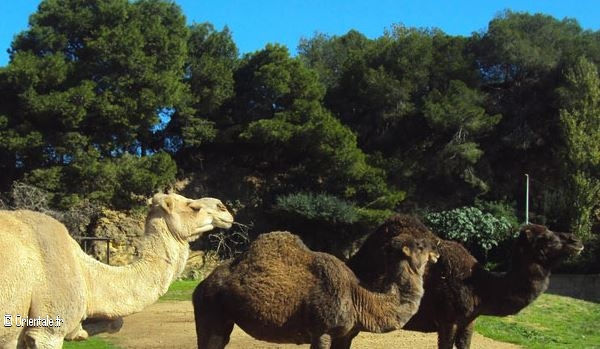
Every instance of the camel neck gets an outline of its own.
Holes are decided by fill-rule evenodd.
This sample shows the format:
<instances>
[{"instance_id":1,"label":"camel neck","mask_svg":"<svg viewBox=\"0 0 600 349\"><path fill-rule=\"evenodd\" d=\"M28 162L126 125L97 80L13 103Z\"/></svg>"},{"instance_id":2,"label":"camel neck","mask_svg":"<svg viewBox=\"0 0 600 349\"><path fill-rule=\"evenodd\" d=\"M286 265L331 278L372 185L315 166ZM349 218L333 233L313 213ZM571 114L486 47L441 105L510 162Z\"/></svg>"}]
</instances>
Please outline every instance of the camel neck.
<instances>
[{"instance_id":1,"label":"camel neck","mask_svg":"<svg viewBox=\"0 0 600 349\"><path fill-rule=\"evenodd\" d=\"M402 266L402 271L393 278L387 278L382 288L388 291L385 293L380 293L365 289L364 287L357 286L354 296L360 325L360 330L369 332L380 333L388 332L402 328L415 313L418 309L423 292L423 281L422 277L413 272L407 264ZM389 280L396 280L396 282L389 282Z\"/></svg>"},{"instance_id":2,"label":"camel neck","mask_svg":"<svg viewBox=\"0 0 600 349\"><path fill-rule=\"evenodd\" d=\"M479 267L473 272L474 283L476 286L476 290L481 300L479 313L483 315L504 316L516 314L531 303L542 293L547 289L549 283L550 271L539 264L530 262L504 273L496 273L490 272Z\"/></svg>"},{"instance_id":3,"label":"camel neck","mask_svg":"<svg viewBox=\"0 0 600 349\"><path fill-rule=\"evenodd\" d=\"M166 223L161 217L146 221L146 234L143 240L139 259L131 264L124 266L110 266L97 261L82 252L83 261L82 266L87 274L87 279L89 296L87 316L113 318L124 316L140 311L145 307L157 301L159 297L166 293L170 284L181 272L185 266L189 252L187 243L175 240L168 232Z\"/></svg>"}]
</instances>

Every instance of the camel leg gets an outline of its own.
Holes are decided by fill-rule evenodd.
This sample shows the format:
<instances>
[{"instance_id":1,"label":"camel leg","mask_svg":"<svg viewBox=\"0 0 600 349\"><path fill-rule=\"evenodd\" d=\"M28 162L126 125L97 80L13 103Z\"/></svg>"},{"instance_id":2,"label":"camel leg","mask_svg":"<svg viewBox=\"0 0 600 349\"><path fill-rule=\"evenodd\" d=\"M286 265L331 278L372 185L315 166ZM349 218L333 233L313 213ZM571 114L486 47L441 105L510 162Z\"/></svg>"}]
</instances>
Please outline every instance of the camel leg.
<instances>
[{"instance_id":1,"label":"camel leg","mask_svg":"<svg viewBox=\"0 0 600 349\"><path fill-rule=\"evenodd\" d=\"M350 349L353 338L358 334L356 333L357 334L352 334L344 337L334 338L331 343L331 349Z\"/></svg>"},{"instance_id":2,"label":"camel leg","mask_svg":"<svg viewBox=\"0 0 600 349\"><path fill-rule=\"evenodd\" d=\"M457 328L456 324L443 324L439 326L438 331L438 349L453 349L454 340L456 335Z\"/></svg>"},{"instance_id":3,"label":"camel leg","mask_svg":"<svg viewBox=\"0 0 600 349\"><path fill-rule=\"evenodd\" d=\"M228 324L213 324L206 326L196 326L198 349L223 349L228 343L230 339L230 335L233 329L233 322Z\"/></svg>"},{"instance_id":4,"label":"camel leg","mask_svg":"<svg viewBox=\"0 0 600 349\"><path fill-rule=\"evenodd\" d=\"M25 348L38 349L58 349L62 348L64 339L63 340L63 336L56 333L49 333L48 331L44 331L43 328L29 328L26 332L23 339L24 339Z\"/></svg>"},{"instance_id":5,"label":"camel leg","mask_svg":"<svg viewBox=\"0 0 600 349\"><path fill-rule=\"evenodd\" d=\"M465 326L457 329L455 340L455 344L457 349L469 349L470 347L472 337L474 330L474 321Z\"/></svg>"},{"instance_id":6,"label":"camel leg","mask_svg":"<svg viewBox=\"0 0 600 349\"><path fill-rule=\"evenodd\" d=\"M230 335L233 329L233 322L228 321L217 315L216 317L206 316L199 316L196 313L196 329L198 349L223 349L228 343L230 339Z\"/></svg>"},{"instance_id":7,"label":"camel leg","mask_svg":"<svg viewBox=\"0 0 600 349\"><path fill-rule=\"evenodd\" d=\"M321 334L323 335L313 337L310 347L310 349L330 349L332 344L332 339L330 335L328 334Z\"/></svg>"},{"instance_id":8,"label":"camel leg","mask_svg":"<svg viewBox=\"0 0 600 349\"><path fill-rule=\"evenodd\" d=\"M86 340L89 336L87 331L82 328L82 324L80 323L78 327L76 329L69 333L65 336L65 340L70 341L81 341Z\"/></svg>"}]
</instances>

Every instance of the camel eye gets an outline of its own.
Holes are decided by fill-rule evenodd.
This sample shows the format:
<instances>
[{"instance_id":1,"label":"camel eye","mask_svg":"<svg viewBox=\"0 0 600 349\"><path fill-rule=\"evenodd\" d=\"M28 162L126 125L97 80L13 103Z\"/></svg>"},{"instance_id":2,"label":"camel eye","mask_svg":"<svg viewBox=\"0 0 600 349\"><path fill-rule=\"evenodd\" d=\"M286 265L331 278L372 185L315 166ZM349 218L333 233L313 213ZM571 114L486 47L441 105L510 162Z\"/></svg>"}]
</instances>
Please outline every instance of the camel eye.
<instances>
[{"instance_id":1,"label":"camel eye","mask_svg":"<svg viewBox=\"0 0 600 349\"><path fill-rule=\"evenodd\" d=\"M194 212L199 212L202 208L202 206L196 203L192 202L188 205Z\"/></svg>"},{"instance_id":2,"label":"camel eye","mask_svg":"<svg viewBox=\"0 0 600 349\"><path fill-rule=\"evenodd\" d=\"M225 206L223 204L219 203L218 205L217 203L217 208L222 211L226 211L227 210Z\"/></svg>"}]
</instances>

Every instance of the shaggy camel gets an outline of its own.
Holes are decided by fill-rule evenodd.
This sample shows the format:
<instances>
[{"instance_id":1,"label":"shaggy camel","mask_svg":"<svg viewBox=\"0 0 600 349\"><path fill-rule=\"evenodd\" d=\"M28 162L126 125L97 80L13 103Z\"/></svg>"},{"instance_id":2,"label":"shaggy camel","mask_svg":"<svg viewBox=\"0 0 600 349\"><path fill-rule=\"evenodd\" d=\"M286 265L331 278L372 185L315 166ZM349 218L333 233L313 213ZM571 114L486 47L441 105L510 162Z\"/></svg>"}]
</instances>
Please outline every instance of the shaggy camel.
<instances>
[{"instance_id":1,"label":"shaggy camel","mask_svg":"<svg viewBox=\"0 0 600 349\"><path fill-rule=\"evenodd\" d=\"M475 320L480 315L505 316L515 314L535 300L547 288L552 267L565 257L579 253L583 250L583 245L571 234L553 232L541 225L530 224L522 227L514 245L511 271L504 273L495 273L487 271L464 247L456 242L441 240L427 228L416 218L404 215L397 215L386 222L369 237L358 252L346 263L365 284L376 289L384 286L379 283L379 279L385 272L385 266L378 258L386 243L401 233L438 242L439 261L426 270L424 283L425 293L418 311L403 329L425 332L438 332L438 349L451 349L454 345L459 349L469 349Z\"/></svg>"},{"instance_id":2,"label":"shaggy camel","mask_svg":"<svg viewBox=\"0 0 600 349\"><path fill-rule=\"evenodd\" d=\"M0 211L0 248L4 263L0 272L0 309L12 317L9 327L0 327L0 348L61 348L64 339L77 340L88 338L88 331L81 327L83 319L93 319L89 324L91 333L99 332L108 327L119 328L122 316L141 311L144 307L154 302L167 291L170 284L183 270L189 254L189 243L215 227L228 228L232 225L233 217L219 199L207 198L192 200L176 194L156 194L149 202L151 206L145 222L144 247L139 260L127 266L117 267L104 264L87 255L69 235L65 226L49 216L36 212L22 210L14 211Z\"/></svg>"},{"instance_id":3,"label":"shaggy camel","mask_svg":"<svg viewBox=\"0 0 600 349\"><path fill-rule=\"evenodd\" d=\"M272 232L258 237L251 245L248 251L237 259L217 267L196 289L193 296L198 348L205 349L224 348L228 342L234 323L257 339L279 343L310 343L312 348L350 348L351 341L360 331L386 332L401 328L417 310L423 293L423 274L428 260L435 261L438 256L425 239L416 239L408 235L396 237L388 242L380 258L384 258L387 271L381 281L385 288L385 293L374 293L359 285L359 281L343 262L330 254L310 251L298 237L287 232Z\"/></svg>"}]
</instances>

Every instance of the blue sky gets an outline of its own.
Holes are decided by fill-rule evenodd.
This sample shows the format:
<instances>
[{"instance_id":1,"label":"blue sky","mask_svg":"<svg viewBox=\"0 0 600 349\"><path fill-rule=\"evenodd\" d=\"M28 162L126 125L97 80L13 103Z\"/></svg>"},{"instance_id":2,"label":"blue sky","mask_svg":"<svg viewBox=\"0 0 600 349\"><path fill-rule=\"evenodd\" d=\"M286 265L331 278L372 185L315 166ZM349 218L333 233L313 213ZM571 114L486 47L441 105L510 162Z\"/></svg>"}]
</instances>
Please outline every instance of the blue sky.
<instances>
[{"instance_id":1,"label":"blue sky","mask_svg":"<svg viewBox=\"0 0 600 349\"><path fill-rule=\"evenodd\" d=\"M181 7L189 23L211 22L219 31L226 25L232 30L234 40L241 53L251 52L261 49L268 43L278 43L286 45L293 53L300 39L312 37L315 31L331 35L341 35L351 29L355 29L371 38L381 36L385 29L398 22L410 27L436 27L451 35L469 35L473 32L486 30L488 22L497 14L505 9L549 14L559 19L566 17L576 18L584 29L600 30L600 0L514 0L508 1L476 0L298 0L175 0ZM2 0L0 4L0 12L2 16L0 23L0 66L5 66L9 60L5 49L9 49L13 36L27 28L29 15L36 11L40 0Z\"/></svg>"}]
</instances>

